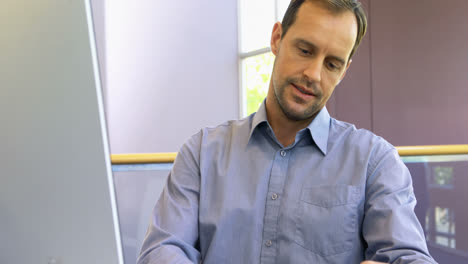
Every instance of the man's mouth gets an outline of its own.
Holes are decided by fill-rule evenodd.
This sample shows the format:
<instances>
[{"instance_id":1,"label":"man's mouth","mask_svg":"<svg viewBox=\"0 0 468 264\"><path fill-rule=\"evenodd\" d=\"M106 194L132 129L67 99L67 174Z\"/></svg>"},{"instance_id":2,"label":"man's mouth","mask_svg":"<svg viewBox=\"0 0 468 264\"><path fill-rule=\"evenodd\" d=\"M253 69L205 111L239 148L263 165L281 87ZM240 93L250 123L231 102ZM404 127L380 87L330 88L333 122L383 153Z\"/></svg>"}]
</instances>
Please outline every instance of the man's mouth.
<instances>
[{"instance_id":1,"label":"man's mouth","mask_svg":"<svg viewBox=\"0 0 468 264\"><path fill-rule=\"evenodd\" d=\"M312 93L307 91L306 88L300 86L295 84L292 84L295 88L303 94L311 96L315 96L316 95Z\"/></svg>"}]
</instances>

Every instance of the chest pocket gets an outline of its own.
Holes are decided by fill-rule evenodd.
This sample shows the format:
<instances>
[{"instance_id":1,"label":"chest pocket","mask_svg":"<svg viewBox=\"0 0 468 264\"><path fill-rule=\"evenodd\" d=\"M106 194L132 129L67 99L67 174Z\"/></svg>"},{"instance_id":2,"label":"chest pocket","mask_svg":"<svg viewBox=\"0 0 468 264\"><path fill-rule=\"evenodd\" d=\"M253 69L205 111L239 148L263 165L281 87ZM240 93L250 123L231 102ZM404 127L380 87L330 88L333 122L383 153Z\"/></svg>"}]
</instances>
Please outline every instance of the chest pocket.
<instances>
[{"instance_id":1,"label":"chest pocket","mask_svg":"<svg viewBox=\"0 0 468 264\"><path fill-rule=\"evenodd\" d=\"M349 186L345 185L331 186L326 185L309 188L303 188L301 194L296 214L296 231L294 237L296 243L309 250L322 256L334 255L348 251L352 249L358 228L358 214L357 209L359 198L359 190L357 186Z\"/></svg>"}]
</instances>

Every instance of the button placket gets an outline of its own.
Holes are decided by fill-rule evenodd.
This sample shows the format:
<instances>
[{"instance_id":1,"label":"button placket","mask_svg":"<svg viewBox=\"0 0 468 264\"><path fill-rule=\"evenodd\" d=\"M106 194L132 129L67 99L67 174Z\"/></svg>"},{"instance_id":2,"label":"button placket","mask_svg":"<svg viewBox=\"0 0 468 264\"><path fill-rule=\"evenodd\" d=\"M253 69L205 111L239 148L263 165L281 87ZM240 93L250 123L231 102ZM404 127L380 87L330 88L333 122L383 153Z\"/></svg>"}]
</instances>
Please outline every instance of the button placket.
<instances>
[{"instance_id":1,"label":"button placket","mask_svg":"<svg viewBox=\"0 0 468 264\"><path fill-rule=\"evenodd\" d=\"M275 157L270 174L270 178L266 200L266 202L263 231L263 244L261 254L261 263L269 263L275 259L278 252L276 248L278 245L275 244L278 238L278 221L280 214L280 194L284 188L284 184L287 172L288 164L290 156L287 150L281 148L276 150Z\"/></svg>"}]
</instances>

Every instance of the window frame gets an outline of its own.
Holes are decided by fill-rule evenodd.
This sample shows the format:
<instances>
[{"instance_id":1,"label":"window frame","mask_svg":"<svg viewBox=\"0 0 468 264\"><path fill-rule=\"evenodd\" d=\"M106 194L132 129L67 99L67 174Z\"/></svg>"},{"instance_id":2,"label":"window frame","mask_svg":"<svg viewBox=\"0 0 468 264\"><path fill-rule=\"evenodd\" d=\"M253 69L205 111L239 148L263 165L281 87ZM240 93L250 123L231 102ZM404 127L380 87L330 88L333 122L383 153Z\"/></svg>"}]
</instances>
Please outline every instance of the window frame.
<instances>
[{"instance_id":1,"label":"window frame","mask_svg":"<svg viewBox=\"0 0 468 264\"><path fill-rule=\"evenodd\" d=\"M238 62L239 84L239 115L241 119L247 116L247 107L248 103L247 100L247 84L244 72L243 64L246 59L271 52L271 46L256 49L246 52L242 52L243 40L243 31L241 17L242 9L241 0L237 0L238 12ZM280 16L282 19L283 14L279 14L279 0L273 0L274 8L274 22L281 21ZM270 26L273 27L273 25Z\"/></svg>"}]
</instances>

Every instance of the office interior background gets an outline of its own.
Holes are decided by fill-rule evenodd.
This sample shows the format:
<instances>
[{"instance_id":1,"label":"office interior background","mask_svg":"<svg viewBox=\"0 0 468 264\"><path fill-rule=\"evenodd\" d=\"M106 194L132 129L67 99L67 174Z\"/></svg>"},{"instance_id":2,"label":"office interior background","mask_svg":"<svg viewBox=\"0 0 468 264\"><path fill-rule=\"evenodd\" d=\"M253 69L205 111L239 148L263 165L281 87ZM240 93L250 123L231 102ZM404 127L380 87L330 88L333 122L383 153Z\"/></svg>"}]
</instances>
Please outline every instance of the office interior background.
<instances>
[{"instance_id":1,"label":"office interior background","mask_svg":"<svg viewBox=\"0 0 468 264\"><path fill-rule=\"evenodd\" d=\"M112 154L176 152L186 139L203 127L216 125L230 119L243 118L258 105L258 98L266 91L273 60L268 48L270 34L274 22L280 20L288 3L288 0L160 1L115 1L93 0L94 14L111 149ZM397 146L463 144L468 142L467 66L468 18L466 14L468 2L464 0L441 1L437 0L363 0L369 19L369 30L356 55L345 79L337 88L327 107L333 117L355 124L359 128L369 129ZM468 163L464 157L446 158L425 158L424 162L405 160L412 173L416 192L419 202L416 210L425 229L431 252L440 263L464 263L468 258L468 216L462 204L466 197ZM127 263L134 262L149 219L149 211L156 200L171 164L163 164L148 170L132 171L115 165L114 170L124 243L124 252Z\"/></svg>"}]
</instances>

